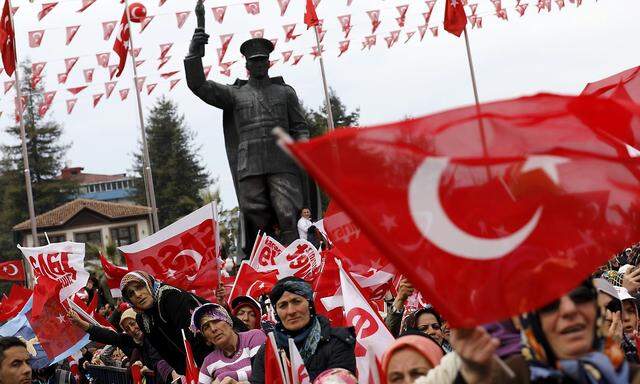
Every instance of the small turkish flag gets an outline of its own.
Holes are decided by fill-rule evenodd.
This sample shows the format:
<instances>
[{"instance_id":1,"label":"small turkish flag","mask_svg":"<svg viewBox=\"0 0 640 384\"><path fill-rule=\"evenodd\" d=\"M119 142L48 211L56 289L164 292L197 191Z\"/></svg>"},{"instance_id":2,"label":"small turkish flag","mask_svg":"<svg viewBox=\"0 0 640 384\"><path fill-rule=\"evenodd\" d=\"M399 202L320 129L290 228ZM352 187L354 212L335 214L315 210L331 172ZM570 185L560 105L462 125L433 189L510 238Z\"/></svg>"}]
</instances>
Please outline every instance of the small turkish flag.
<instances>
[{"instance_id":1,"label":"small turkish flag","mask_svg":"<svg viewBox=\"0 0 640 384\"><path fill-rule=\"evenodd\" d=\"M258 299L261 295L269 293L278 280L278 271L274 270L269 272L259 272L253 269L246 261L241 263L240 267L228 298L228 302L231 303L233 299L239 296L249 296Z\"/></svg>"},{"instance_id":2,"label":"small turkish flag","mask_svg":"<svg viewBox=\"0 0 640 384\"><path fill-rule=\"evenodd\" d=\"M280 9L280 16L284 16L290 2L290 0L278 0L278 2Z\"/></svg>"},{"instance_id":3,"label":"small turkish flag","mask_svg":"<svg viewBox=\"0 0 640 384\"><path fill-rule=\"evenodd\" d=\"M13 261L0 262L0 280L21 281L25 280L25 272L24 267L21 260L11 260Z\"/></svg>"},{"instance_id":4,"label":"small turkish flag","mask_svg":"<svg viewBox=\"0 0 640 384\"><path fill-rule=\"evenodd\" d=\"M4 322L16 316L20 312L31 296L33 292L18 284L13 284L8 297L3 294L0 303L0 322Z\"/></svg>"},{"instance_id":5,"label":"small turkish flag","mask_svg":"<svg viewBox=\"0 0 640 384\"><path fill-rule=\"evenodd\" d=\"M182 80L180 79L173 79L175 80L171 80L170 83L169 91L173 90L173 88Z\"/></svg>"},{"instance_id":6,"label":"small turkish flag","mask_svg":"<svg viewBox=\"0 0 640 384\"><path fill-rule=\"evenodd\" d=\"M119 57L118 71L115 74L116 78L120 76L123 70L126 63L127 56L129 48L129 44L130 36L129 26L126 8L125 10L120 23L120 27L114 44L113 49Z\"/></svg>"},{"instance_id":7,"label":"small turkish flag","mask_svg":"<svg viewBox=\"0 0 640 384\"><path fill-rule=\"evenodd\" d=\"M474 106L447 111L430 116L364 129L342 131L309 141L286 144L287 148L312 176L345 211L371 243L456 327L469 327L510 317L540 307L572 289L613 254L636 241L640 220L638 213L639 167L638 142L624 140L640 113L637 105L624 101L583 96L573 97L544 94L482 105L484 131L479 131L477 111Z\"/></svg>"},{"instance_id":8,"label":"small turkish flag","mask_svg":"<svg viewBox=\"0 0 640 384\"><path fill-rule=\"evenodd\" d=\"M113 297L121 297L120 287L120 280L130 271L126 268L117 266L110 263L101 252L100 257L101 263L107 283L107 284ZM124 90L120 90L121 97Z\"/></svg>"},{"instance_id":9,"label":"small turkish flag","mask_svg":"<svg viewBox=\"0 0 640 384\"><path fill-rule=\"evenodd\" d=\"M212 8L212 11L214 15L214 19L219 23L221 23L223 22L226 11L226 6L222 6L220 7L216 7Z\"/></svg>"},{"instance_id":10,"label":"small turkish flag","mask_svg":"<svg viewBox=\"0 0 640 384\"><path fill-rule=\"evenodd\" d=\"M93 97L93 107L95 108L98 104L104 95L105 94L102 93L98 94L94 94Z\"/></svg>"},{"instance_id":11,"label":"small turkish flag","mask_svg":"<svg viewBox=\"0 0 640 384\"><path fill-rule=\"evenodd\" d=\"M313 1L314 0L307 0L306 3L306 11L304 17L304 23L307 25L308 29L313 26L315 26L319 25L319 21Z\"/></svg>"},{"instance_id":12,"label":"small turkish flag","mask_svg":"<svg viewBox=\"0 0 640 384\"><path fill-rule=\"evenodd\" d=\"M178 12L175 14L176 16L178 28L182 28L182 27L186 21L191 12L192 11L187 11L183 12Z\"/></svg>"},{"instance_id":13,"label":"small turkish flag","mask_svg":"<svg viewBox=\"0 0 640 384\"><path fill-rule=\"evenodd\" d=\"M245 9L247 12L248 13L252 15L256 15L260 13L260 6L258 2L252 2L248 3L244 3Z\"/></svg>"},{"instance_id":14,"label":"small turkish flag","mask_svg":"<svg viewBox=\"0 0 640 384\"><path fill-rule=\"evenodd\" d=\"M8 76L12 76L15 70L16 60L16 56L14 44L15 38L15 34L11 22L10 9L9 0L5 0L5 2L2 13L0 17L0 51L4 68Z\"/></svg>"},{"instance_id":15,"label":"small turkish flag","mask_svg":"<svg viewBox=\"0 0 640 384\"><path fill-rule=\"evenodd\" d=\"M76 98L72 99L70 99L66 100L67 109L67 113L70 114L71 114L76 104L78 99Z\"/></svg>"},{"instance_id":16,"label":"small turkish flag","mask_svg":"<svg viewBox=\"0 0 640 384\"><path fill-rule=\"evenodd\" d=\"M191 346L189 342L186 337L183 329L181 330L182 334L185 352L185 373L184 380L186 384L198 384L199 372L198 368L195 361Z\"/></svg>"},{"instance_id":17,"label":"small turkish flag","mask_svg":"<svg viewBox=\"0 0 640 384\"><path fill-rule=\"evenodd\" d=\"M445 16L444 23L444 29L449 32L459 37L465 29L466 24L467 20L462 0L446 0Z\"/></svg>"},{"instance_id":18,"label":"small turkish flag","mask_svg":"<svg viewBox=\"0 0 640 384\"><path fill-rule=\"evenodd\" d=\"M28 34L29 40L29 45L31 48L35 48L40 47L44 34L45 30L38 30L34 31L30 31Z\"/></svg>"},{"instance_id":19,"label":"small turkish flag","mask_svg":"<svg viewBox=\"0 0 640 384\"><path fill-rule=\"evenodd\" d=\"M59 2L54 2L52 3L44 3L43 2L41 11L39 12L37 16L39 21L43 19L58 3Z\"/></svg>"},{"instance_id":20,"label":"small turkish flag","mask_svg":"<svg viewBox=\"0 0 640 384\"><path fill-rule=\"evenodd\" d=\"M66 27L66 45L68 46L71 42L75 36L80 27L81 26L68 26L70 27Z\"/></svg>"}]
</instances>

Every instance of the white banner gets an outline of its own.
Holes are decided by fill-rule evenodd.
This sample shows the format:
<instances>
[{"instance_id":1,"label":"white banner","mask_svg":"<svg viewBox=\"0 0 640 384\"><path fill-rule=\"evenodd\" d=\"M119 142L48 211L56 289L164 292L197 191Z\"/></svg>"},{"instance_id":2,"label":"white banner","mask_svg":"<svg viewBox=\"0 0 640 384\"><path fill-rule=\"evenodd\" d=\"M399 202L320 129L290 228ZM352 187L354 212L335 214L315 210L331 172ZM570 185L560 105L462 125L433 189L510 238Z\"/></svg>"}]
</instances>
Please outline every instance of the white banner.
<instances>
[{"instance_id":1,"label":"white banner","mask_svg":"<svg viewBox=\"0 0 640 384\"><path fill-rule=\"evenodd\" d=\"M279 254L285 250L285 247L276 240L265 234L263 234L255 250L253 258L249 261L252 268L259 272L268 272L277 269L275 259Z\"/></svg>"},{"instance_id":2,"label":"white banner","mask_svg":"<svg viewBox=\"0 0 640 384\"><path fill-rule=\"evenodd\" d=\"M60 301L73 296L77 291L86 286L90 274L84 269L85 244L72 242L55 243L40 247L26 248L18 246L32 268L33 275L36 279L41 276L45 276L60 282L62 287L60 294Z\"/></svg>"},{"instance_id":3,"label":"white banner","mask_svg":"<svg viewBox=\"0 0 640 384\"><path fill-rule=\"evenodd\" d=\"M283 251L274 258L279 279L290 276L295 276L303 279L312 280L320 271L322 263L322 257L316 248L306 240L298 239L293 242Z\"/></svg>"}]
</instances>

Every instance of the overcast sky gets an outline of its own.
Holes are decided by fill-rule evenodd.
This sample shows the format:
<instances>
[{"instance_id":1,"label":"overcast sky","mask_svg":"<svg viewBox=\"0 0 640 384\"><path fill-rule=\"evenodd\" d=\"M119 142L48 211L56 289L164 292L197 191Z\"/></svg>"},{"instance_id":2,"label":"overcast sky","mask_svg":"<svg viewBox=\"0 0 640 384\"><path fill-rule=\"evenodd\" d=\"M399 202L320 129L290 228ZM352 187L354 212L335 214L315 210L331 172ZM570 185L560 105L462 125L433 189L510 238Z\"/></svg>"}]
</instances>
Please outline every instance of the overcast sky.
<instances>
[{"instance_id":1,"label":"overcast sky","mask_svg":"<svg viewBox=\"0 0 640 384\"><path fill-rule=\"evenodd\" d=\"M439 26L438 38L428 31L421 43L417 32L405 45L406 33L425 23L421 14L428 9L423 0L354 0L349 8L346 0L322 0L318 8L319 17L325 19L325 64L329 84L349 108L361 108L361 125L370 125L419 116L472 103L473 99L464 41L442 30L443 0L437 0L429 26ZM516 0L503 0L502 5L508 12L509 22L496 18L491 0L478 0L477 14L483 18L483 29L469 31L481 102L546 92L578 94L585 84L640 64L640 52L638 48L640 0L583 0L580 8L566 0L562 11L554 0L551 12L537 13L536 0L522 0L531 4L521 19L514 8ZM65 100L73 97L65 88L85 85L82 69L97 67L95 53L110 52L116 33L107 41L103 40L102 22L120 20L123 9L118 0L98 0L83 13L77 13L82 0L62 0L40 23L36 16L44 1L10 0L20 8L15 16L19 59L29 58L34 62L47 61L44 80L46 90L58 90L48 117L64 124L64 142L73 144L67 155L70 165L83 167L89 173L121 173L131 171L132 154L137 148L140 136L130 61L110 99L103 98L94 110L91 95L104 93L104 82L109 81L107 69L96 68L93 83L79 95L79 101L71 115L66 114ZM238 51L239 45L249 37L249 31L264 28L266 38L279 38L273 57L281 60L271 69L271 75L283 75L307 106L318 107L323 101L319 67L309 54L314 41L312 31L305 31L303 23L304 0L292 0L285 15L281 18L277 0L260 0L261 15L247 15L241 0L206 0L207 32L213 35L204 62L215 65L208 79L226 83L245 76L244 64ZM172 79L183 77L182 60L195 25L193 13L179 30L174 12L192 10L196 0L169 0L160 8L157 0L141 0L155 18L141 35L136 25L133 35L135 48L141 46L139 76L147 76L146 83L159 83L152 95L142 95L145 114L159 95L165 94L173 99L186 116L186 123L195 133L201 159L212 176L220 177L223 205L230 207L237 204L224 150L220 111L205 104L191 94L183 80L169 93L169 81L161 78L160 73L180 70ZM214 69L218 59L214 49L220 46L219 34L235 33L224 61L239 60L232 67L231 77L224 76ZM361 51L361 40L372 31L366 10L381 9L381 25L377 32L378 42L371 50ZM339 41L345 40L336 16L352 14L351 48L341 58L337 58ZM389 50L383 38L398 29L396 5L410 4L403 31L397 44ZM0 94L0 128L11 124L14 92ZM65 85L57 83L57 74L65 71L64 58L80 56ZM159 44L173 42L170 61L158 71ZM28 31L46 29L40 48L28 48ZM296 32L303 36L285 44L282 25L297 23ZM306 54L297 66L282 63L281 51ZM211 7L228 5L224 23L213 21ZM73 42L65 47L65 28L72 25L82 25ZM132 87L132 92L124 102L120 101L118 90ZM0 143L14 143L11 137L1 131ZM117 64L117 56L112 53L110 64ZM0 77L2 83L9 79L4 72Z\"/></svg>"}]
</instances>

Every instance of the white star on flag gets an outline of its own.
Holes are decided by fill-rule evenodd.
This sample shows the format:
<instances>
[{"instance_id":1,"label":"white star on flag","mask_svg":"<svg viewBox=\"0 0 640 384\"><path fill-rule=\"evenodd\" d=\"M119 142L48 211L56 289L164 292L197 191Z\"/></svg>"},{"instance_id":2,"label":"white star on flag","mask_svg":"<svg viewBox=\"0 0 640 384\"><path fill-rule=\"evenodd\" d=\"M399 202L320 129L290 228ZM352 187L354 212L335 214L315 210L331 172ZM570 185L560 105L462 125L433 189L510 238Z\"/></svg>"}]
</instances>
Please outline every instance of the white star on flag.
<instances>
[{"instance_id":1,"label":"white star on flag","mask_svg":"<svg viewBox=\"0 0 640 384\"><path fill-rule=\"evenodd\" d=\"M397 227L397 225L396 220L394 216L390 216L384 215L382 217L382 221L381 225L384 227L387 232L390 232L393 228Z\"/></svg>"},{"instance_id":2,"label":"white star on flag","mask_svg":"<svg viewBox=\"0 0 640 384\"><path fill-rule=\"evenodd\" d=\"M529 156L526 161L521 170L522 174L523 173L537 169L542 169L549 177L555 184L560 184L559 175L557 167L560 164L569 162L566 158L555 156Z\"/></svg>"},{"instance_id":3,"label":"white star on flag","mask_svg":"<svg viewBox=\"0 0 640 384\"><path fill-rule=\"evenodd\" d=\"M58 321L62 324L65 323L65 319L64 315L61 314L56 317Z\"/></svg>"},{"instance_id":4,"label":"white star on flag","mask_svg":"<svg viewBox=\"0 0 640 384\"><path fill-rule=\"evenodd\" d=\"M171 269L168 269L166 273L166 277L171 279L175 278L175 275L176 271Z\"/></svg>"}]
</instances>

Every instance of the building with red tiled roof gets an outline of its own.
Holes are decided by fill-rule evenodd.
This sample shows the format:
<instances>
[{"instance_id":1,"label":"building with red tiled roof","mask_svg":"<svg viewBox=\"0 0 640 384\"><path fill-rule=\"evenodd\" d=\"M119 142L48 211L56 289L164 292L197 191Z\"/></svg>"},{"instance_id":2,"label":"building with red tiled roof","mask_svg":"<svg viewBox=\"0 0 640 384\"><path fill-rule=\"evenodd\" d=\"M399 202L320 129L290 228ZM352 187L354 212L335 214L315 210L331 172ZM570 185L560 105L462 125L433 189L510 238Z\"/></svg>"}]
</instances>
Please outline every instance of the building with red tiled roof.
<instances>
[{"instance_id":1,"label":"building with red tiled roof","mask_svg":"<svg viewBox=\"0 0 640 384\"><path fill-rule=\"evenodd\" d=\"M36 216L36 220L39 244L43 245L47 243L44 233L46 232L50 242L74 241L93 244L100 247L113 243L119 246L129 244L149 235L151 226L149 216L151 208L137 205L116 203L86 199L77 199L49 211ZM17 235L19 243L25 245L31 245L30 221L27 220L14 226L13 230Z\"/></svg>"},{"instance_id":2,"label":"building with red tiled roof","mask_svg":"<svg viewBox=\"0 0 640 384\"><path fill-rule=\"evenodd\" d=\"M111 175L103 174L83 173L84 167L67 167L63 169L59 178L65 180L70 180L79 184L78 198L106 201L121 203L133 203L132 196L135 191L135 178L124 173Z\"/></svg>"}]
</instances>

